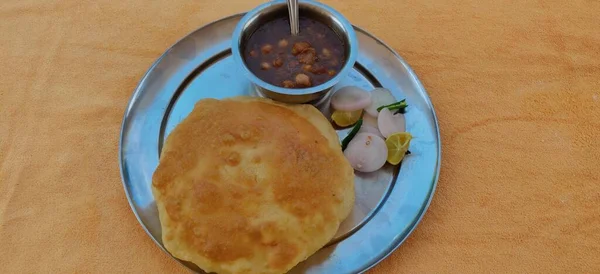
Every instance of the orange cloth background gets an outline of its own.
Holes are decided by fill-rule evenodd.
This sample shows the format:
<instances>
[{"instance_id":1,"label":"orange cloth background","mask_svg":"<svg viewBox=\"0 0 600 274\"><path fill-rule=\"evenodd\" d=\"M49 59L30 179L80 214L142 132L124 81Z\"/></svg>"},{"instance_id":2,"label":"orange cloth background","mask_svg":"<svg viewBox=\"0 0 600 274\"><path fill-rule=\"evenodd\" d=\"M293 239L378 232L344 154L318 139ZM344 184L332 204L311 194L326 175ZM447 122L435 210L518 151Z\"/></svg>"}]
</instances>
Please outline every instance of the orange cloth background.
<instances>
[{"instance_id":1,"label":"orange cloth background","mask_svg":"<svg viewBox=\"0 0 600 274\"><path fill-rule=\"evenodd\" d=\"M324 0L347 16L353 23L367 29L397 50L415 70L432 98L438 114L443 142L442 170L438 188L430 208L418 228L403 245L371 273L600 273L600 0L561 1L381 0ZM1 0L0 11L0 273L186 273L185 269L157 248L138 223L128 205L120 179L118 161L118 141L123 111L139 80L157 57L178 39L202 25L231 14L249 10L261 0L195 1L100 0L96 1Z\"/></svg>"}]
</instances>

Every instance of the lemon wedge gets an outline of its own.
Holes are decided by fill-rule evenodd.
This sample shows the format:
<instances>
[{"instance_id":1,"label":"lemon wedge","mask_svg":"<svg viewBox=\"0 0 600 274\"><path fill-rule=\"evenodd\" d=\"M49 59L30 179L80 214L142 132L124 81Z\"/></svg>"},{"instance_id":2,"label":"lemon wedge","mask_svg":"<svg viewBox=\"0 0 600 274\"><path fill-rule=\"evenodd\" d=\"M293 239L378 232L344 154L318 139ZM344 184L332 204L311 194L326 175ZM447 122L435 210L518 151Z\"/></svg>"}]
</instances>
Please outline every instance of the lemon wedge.
<instances>
[{"instance_id":1,"label":"lemon wedge","mask_svg":"<svg viewBox=\"0 0 600 274\"><path fill-rule=\"evenodd\" d=\"M387 161L392 165L396 165L400 163L408 150L412 136L409 132L398 132L389 136L385 141L388 151Z\"/></svg>"},{"instance_id":2,"label":"lemon wedge","mask_svg":"<svg viewBox=\"0 0 600 274\"><path fill-rule=\"evenodd\" d=\"M360 110L352 111L340 111L338 110L334 111L331 117L334 122L339 126L343 127L347 127L352 125L356 123L361 117L363 109L358 109Z\"/></svg>"}]
</instances>

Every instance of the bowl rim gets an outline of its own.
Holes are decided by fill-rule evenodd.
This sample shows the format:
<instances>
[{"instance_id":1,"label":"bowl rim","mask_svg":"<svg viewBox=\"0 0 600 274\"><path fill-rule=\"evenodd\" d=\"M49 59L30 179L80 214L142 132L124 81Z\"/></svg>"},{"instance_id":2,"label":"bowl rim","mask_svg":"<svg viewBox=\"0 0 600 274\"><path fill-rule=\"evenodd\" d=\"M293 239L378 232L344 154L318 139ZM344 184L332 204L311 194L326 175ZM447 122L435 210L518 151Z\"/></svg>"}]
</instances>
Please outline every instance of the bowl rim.
<instances>
[{"instance_id":1,"label":"bowl rim","mask_svg":"<svg viewBox=\"0 0 600 274\"><path fill-rule=\"evenodd\" d=\"M358 43L355 31L353 26L342 14L331 7L317 1L309 0L299 1L299 5L310 5L318 8L330 14L342 27L349 43L346 62L339 72L334 77L319 85L307 88L293 89L276 86L265 81L256 76L247 66L243 59L240 48L241 41L243 32L247 23L251 21L267 8L278 5L286 4L286 0L274 0L262 4L247 12L238 23L232 35L232 43L231 48L234 59L238 66L241 67L244 73L250 80L253 83L264 89L277 93L285 95L304 95L322 92L332 87L339 82L350 73L356 61L358 53Z\"/></svg>"}]
</instances>

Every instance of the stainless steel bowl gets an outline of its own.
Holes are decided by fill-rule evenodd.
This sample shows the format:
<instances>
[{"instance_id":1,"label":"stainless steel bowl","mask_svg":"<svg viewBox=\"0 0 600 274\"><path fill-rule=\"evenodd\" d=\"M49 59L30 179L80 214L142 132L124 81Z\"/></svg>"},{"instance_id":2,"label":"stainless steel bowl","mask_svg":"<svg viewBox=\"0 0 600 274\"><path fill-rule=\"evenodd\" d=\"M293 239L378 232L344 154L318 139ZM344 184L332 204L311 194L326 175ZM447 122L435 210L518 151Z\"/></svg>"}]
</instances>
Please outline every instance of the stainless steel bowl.
<instances>
[{"instance_id":1,"label":"stainless steel bowl","mask_svg":"<svg viewBox=\"0 0 600 274\"><path fill-rule=\"evenodd\" d=\"M320 85L307 88L297 89L285 88L273 85L262 80L252 73L246 64L242 55L245 44L249 38L259 26L278 17L288 17L288 12L285 0L275 0L263 4L248 12L240 21L237 25L234 31L232 41L232 54L236 63L240 66L243 71L253 84L259 93L271 99L288 103L307 103L318 100L327 94L335 84L345 77L352 69L356 60L358 52L358 42L353 28L349 21L342 16L339 12L328 6L315 1L301 1L299 4L299 11L300 17L309 17L317 20L327 25L335 31L340 37L344 41L346 54L345 63L337 75L328 81Z\"/></svg>"}]
</instances>

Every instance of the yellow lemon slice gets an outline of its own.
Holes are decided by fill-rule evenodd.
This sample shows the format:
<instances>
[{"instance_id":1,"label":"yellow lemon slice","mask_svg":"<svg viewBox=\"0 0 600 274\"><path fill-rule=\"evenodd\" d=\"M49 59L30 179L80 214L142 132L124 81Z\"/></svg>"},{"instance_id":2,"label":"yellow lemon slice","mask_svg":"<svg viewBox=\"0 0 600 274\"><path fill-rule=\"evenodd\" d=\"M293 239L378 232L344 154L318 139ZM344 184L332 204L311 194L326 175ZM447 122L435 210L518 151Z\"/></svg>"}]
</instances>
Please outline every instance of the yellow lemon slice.
<instances>
[{"instance_id":1,"label":"yellow lemon slice","mask_svg":"<svg viewBox=\"0 0 600 274\"><path fill-rule=\"evenodd\" d=\"M339 126L344 127L350 126L356 123L361 117L363 109L358 109L360 110L352 111L340 111L338 110L334 111L331 117L334 122Z\"/></svg>"},{"instance_id":2,"label":"yellow lemon slice","mask_svg":"<svg viewBox=\"0 0 600 274\"><path fill-rule=\"evenodd\" d=\"M385 140L386 145L388 149L388 153L387 160L390 164L395 165L399 164L402 160L408 150L412 136L409 132L399 132L391 135Z\"/></svg>"}]
</instances>

